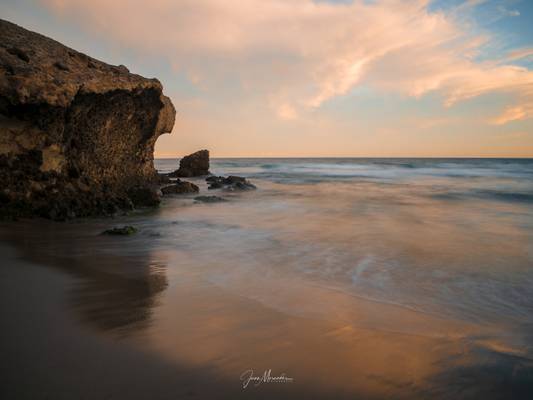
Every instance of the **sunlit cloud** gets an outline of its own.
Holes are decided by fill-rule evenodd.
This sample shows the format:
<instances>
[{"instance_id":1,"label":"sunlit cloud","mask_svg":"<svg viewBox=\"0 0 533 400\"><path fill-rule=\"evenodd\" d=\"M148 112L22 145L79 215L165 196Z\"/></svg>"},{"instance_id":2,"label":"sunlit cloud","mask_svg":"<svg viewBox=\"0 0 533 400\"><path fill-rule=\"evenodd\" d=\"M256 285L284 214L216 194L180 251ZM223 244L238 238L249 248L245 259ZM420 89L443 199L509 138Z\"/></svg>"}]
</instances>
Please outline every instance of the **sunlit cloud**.
<instances>
[{"instance_id":1,"label":"sunlit cloud","mask_svg":"<svg viewBox=\"0 0 533 400\"><path fill-rule=\"evenodd\" d=\"M277 108L277 112L278 116L282 119L287 120L295 119L297 116L296 112L292 106L288 104L284 103Z\"/></svg>"},{"instance_id":2,"label":"sunlit cloud","mask_svg":"<svg viewBox=\"0 0 533 400\"><path fill-rule=\"evenodd\" d=\"M505 109L503 113L491 121L494 125L502 125L507 123L513 121L528 119L533 117L533 102L529 102L516 106L511 106Z\"/></svg>"},{"instance_id":3,"label":"sunlit cloud","mask_svg":"<svg viewBox=\"0 0 533 400\"><path fill-rule=\"evenodd\" d=\"M211 81L236 76L248 91L261 98L277 117L284 120L296 119L300 114L316 110L333 98L345 95L362 85L386 92L393 92L410 97L419 98L431 92L439 92L446 107L492 92L503 92L515 99L495 122L501 124L518 119L530 118L531 90L533 83L533 72L524 67L512 65L513 61L529 56L531 49L523 49L509 55L505 62L476 61L476 57L490 38L485 34L474 33L458 21L456 15L469 12L485 2L481 0L469 0L446 12L430 11L428 0L408 0L358 1L337 4L307 0L202 0L153 0L148 7L142 0L41 0L59 15L76 19L88 29L111 38L124 46L142 48L148 53L167 58L176 69L186 71L192 82L208 90ZM519 16L516 11L503 9L508 16Z\"/></svg>"}]
</instances>

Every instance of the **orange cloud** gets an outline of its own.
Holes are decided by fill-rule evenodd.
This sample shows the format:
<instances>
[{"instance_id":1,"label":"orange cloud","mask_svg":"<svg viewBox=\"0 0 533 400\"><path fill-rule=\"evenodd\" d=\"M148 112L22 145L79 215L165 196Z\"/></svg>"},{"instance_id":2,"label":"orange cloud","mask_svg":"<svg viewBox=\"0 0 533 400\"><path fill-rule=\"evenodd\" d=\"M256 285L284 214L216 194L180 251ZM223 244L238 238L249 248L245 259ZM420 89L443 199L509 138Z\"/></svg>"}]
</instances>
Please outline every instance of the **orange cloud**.
<instances>
[{"instance_id":1,"label":"orange cloud","mask_svg":"<svg viewBox=\"0 0 533 400\"><path fill-rule=\"evenodd\" d=\"M510 106L494 123L502 124L512 120L531 118L533 72L526 68L493 62L477 62L473 58L490 38L473 34L456 19L459 9L463 14L484 1L468 0L449 14L428 11L429 0L385 0L372 2L358 1L348 4L334 4L309 0L180 0L154 0L149 3L139 0L41 0L58 14L78 19L86 28L107 36L128 47L143 48L146 52L167 56L176 68L184 69L191 77L202 77L202 87L209 87L208 77L214 68L218 78L238 70L244 87L262 94L274 113L283 119L294 119L300 113L316 109L329 99L346 94L359 85L365 84L383 90L398 92L407 96L419 97L433 91L441 92L446 106L491 92L506 92L515 96L517 103ZM526 54L511 54L506 63L531 54L527 48Z\"/></svg>"},{"instance_id":2,"label":"orange cloud","mask_svg":"<svg viewBox=\"0 0 533 400\"><path fill-rule=\"evenodd\" d=\"M533 117L533 102L529 102L516 106L511 106L506 108L502 114L492 120L491 122L496 125L502 125L508 123L506 122L528 119Z\"/></svg>"}]
</instances>

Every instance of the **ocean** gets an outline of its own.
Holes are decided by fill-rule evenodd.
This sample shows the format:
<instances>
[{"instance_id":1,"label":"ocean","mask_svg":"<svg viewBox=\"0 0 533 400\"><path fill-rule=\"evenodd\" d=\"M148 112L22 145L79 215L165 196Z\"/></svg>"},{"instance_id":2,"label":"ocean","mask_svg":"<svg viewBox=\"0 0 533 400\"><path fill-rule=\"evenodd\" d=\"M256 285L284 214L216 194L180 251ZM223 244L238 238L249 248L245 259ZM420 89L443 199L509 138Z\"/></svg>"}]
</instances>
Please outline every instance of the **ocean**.
<instances>
[{"instance_id":1,"label":"ocean","mask_svg":"<svg viewBox=\"0 0 533 400\"><path fill-rule=\"evenodd\" d=\"M61 223L30 221L0 226L1 238L12 249L9 258L71 279L62 286L63 297L56 306L70 328L155 357L187 371L201 371L217 395L249 398L272 395L282 398L529 398L533 392L533 159L465 159L331 158L265 159L211 159L212 174L244 176L257 186L257 190L238 192L210 191L202 178L189 179L200 186L200 194L217 194L228 201L208 204L195 202L194 195L166 197L159 209L110 219L93 219ZM242 386L243 374L250 369L259 375L266 371L291 377L292 382ZM130 237L106 237L98 234L106 228L128 224L138 227L139 233ZM154 389L145 381L137 394L152 390L168 393L175 389L170 378ZM170 172L178 167L177 159L155 159L155 167L161 172ZM68 368L67 360L42 361L43 371L50 363ZM191 391L203 394L201 378ZM62 389L42 383L51 394ZM106 383L106 393L115 391L113 383ZM133 367L126 362L117 367L130 371ZM6 293L16 284L4 285Z\"/></svg>"},{"instance_id":2,"label":"ocean","mask_svg":"<svg viewBox=\"0 0 533 400\"><path fill-rule=\"evenodd\" d=\"M233 244L222 245L232 247L239 243L243 254L233 247L233 257L240 259L251 249L261 250L261 259L243 268L248 272L263 273L295 274L316 284L379 302L391 303L419 311L484 323L533 323L533 159L320 159L214 159L211 167L213 174L246 176L258 185L259 191L235 196L235 202L216 206L216 222L219 230L232 225ZM176 167L176 160L156 160L157 169L168 171Z\"/></svg>"}]
</instances>

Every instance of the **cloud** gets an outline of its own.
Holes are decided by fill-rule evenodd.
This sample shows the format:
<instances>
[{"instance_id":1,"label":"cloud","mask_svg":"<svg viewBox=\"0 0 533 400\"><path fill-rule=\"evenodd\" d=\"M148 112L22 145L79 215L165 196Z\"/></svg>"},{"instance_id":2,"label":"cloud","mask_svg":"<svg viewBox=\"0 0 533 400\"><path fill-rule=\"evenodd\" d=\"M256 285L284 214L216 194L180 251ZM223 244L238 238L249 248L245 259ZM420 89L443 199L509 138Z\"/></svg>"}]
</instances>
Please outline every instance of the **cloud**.
<instances>
[{"instance_id":1,"label":"cloud","mask_svg":"<svg viewBox=\"0 0 533 400\"><path fill-rule=\"evenodd\" d=\"M517 49L510 52L509 53L506 58L505 62L510 62L518 60L527 59L531 58L533 55L533 48L523 48L521 49Z\"/></svg>"},{"instance_id":2,"label":"cloud","mask_svg":"<svg viewBox=\"0 0 533 400\"><path fill-rule=\"evenodd\" d=\"M289 120L296 119L297 115L295 110L291 105L284 103L277 107L277 113L280 118L285 120Z\"/></svg>"},{"instance_id":3,"label":"cloud","mask_svg":"<svg viewBox=\"0 0 533 400\"><path fill-rule=\"evenodd\" d=\"M520 12L517 10L510 10L501 5L499 7L498 5L498 10L501 14L503 16L513 17L517 17L520 16Z\"/></svg>"},{"instance_id":4,"label":"cloud","mask_svg":"<svg viewBox=\"0 0 533 400\"><path fill-rule=\"evenodd\" d=\"M429 11L429 0L378 0L371 2L358 0L348 3L317 2L310 0L154 0L148 3L140 0L42 0L45 5L64 18L75 19L86 28L131 48L142 49L149 54L168 58L174 67L184 71L206 90L217 80L238 79L247 92L262 98L280 119L294 119L300 114L316 109L332 98L344 95L362 85L407 96L420 97L430 92L440 93L446 106L491 92L506 92L518 102L509 106L498 121L510 121L509 117L528 118L533 82L533 72L527 68L487 61L478 63L475 57L491 37L472 33L471 27L458 22L457 9L464 13L485 1L471 0L446 13Z\"/></svg>"},{"instance_id":5,"label":"cloud","mask_svg":"<svg viewBox=\"0 0 533 400\"><path fill-rule=\"evenodd\" d=\"M490 121L495 125L502 125L512 121L523 120L528 119L533 117L533 102L527 102L520 105L512 106L506 108L502 114L495 118Z\"/></svg>"}]
</instances>

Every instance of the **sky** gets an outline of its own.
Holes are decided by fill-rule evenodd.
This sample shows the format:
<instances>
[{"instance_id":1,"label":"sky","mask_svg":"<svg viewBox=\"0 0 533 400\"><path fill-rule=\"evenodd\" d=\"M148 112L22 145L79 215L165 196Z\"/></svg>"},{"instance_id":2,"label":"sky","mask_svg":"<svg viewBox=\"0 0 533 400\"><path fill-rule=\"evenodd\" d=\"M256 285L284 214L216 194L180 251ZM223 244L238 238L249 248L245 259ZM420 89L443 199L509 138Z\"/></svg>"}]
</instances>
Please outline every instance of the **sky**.
<instances>
[{"instance_id":1,"label":"sky","mask_svg":"<svg viewBox=\"0 0 533 400\"><path fill-rule=\"evenodd\" d=\"M75 49L112 64L125 64L132 72L160 79L178 114L172 135L161 135L156 144L155 157L179 157L203 148L209 149L213 157L533 157L533 0L149 0L0 0L0 16L31 30L47 35Z\"/></svg>"}]
</instances>

